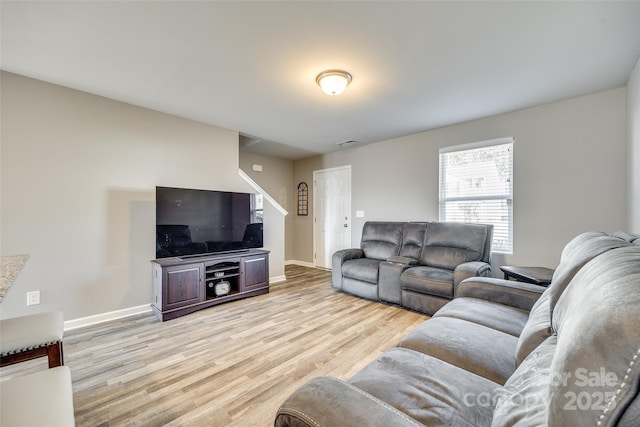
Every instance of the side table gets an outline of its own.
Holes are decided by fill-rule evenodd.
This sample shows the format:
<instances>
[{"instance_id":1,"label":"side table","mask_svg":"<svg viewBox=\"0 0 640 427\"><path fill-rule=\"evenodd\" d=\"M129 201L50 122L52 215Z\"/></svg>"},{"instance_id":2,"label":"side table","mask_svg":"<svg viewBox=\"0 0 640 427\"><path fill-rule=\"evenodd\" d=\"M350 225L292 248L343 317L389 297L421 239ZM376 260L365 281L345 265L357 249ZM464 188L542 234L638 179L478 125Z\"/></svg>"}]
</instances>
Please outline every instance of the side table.
<instances>
[{"instance_id":1,"label":"side table","mask_svg":"<svg viewBox=\"0 0 640 427\"><path fill-rule=\"evenodd\" d=\"M547 287L551 282L554 270L543 267L530 267L508 266L501 266L500 268L504 274L504 278L508 280L511 278L524 282L525 282Z\"/></svg>"}]
</instances>

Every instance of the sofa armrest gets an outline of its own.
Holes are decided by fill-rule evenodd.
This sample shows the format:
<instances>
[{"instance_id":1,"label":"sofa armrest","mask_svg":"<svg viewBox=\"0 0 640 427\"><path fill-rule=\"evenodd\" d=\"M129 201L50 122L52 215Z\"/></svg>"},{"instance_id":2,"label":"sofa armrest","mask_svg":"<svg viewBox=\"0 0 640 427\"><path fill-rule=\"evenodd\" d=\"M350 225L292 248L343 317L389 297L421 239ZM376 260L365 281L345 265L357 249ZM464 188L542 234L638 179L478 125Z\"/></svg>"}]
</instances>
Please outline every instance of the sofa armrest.
<instances>
[{"instance_id":1,"label":"sofa armrest","mask_svg":"<svg viewBox=\"0 0 640 427\"><path fill-rule=\"evenodd\" d=\"M415 266L419 265L419 261L415 259L410 257L400 256L394 256L387 258L386 261L397 264L401 264L406 268L410 266Z\"/></svg>"},{"instance_id":2,"label":"sofa armrest","mask_svg":"<svg viewBox=\"0 0 640 427\"><path fill-rule=\"evenodd\" d=\"M332 256L332 265L334 268L337 264L342 265L346 260L360 258L364 258L364 251L359 248L352 248L350 249L344 249L336 251Z\"/></svg>"},{"instance_id":3,"label":"sofa armrest","mask_svg":"<svg viewBox=\"0 0 640 427\"><path fill-rule=\"evenodd\" d=\"M378 282L378 296L381 301L401 305L401 287L400 280L401 274L407 269L419 265L419 261L411 257L397 256L391 256L385 261L380 263L379 267Z\"/></svg>"},{"instance_id":4,"label":"sofa armrest","mask_svg":"<svg viewBox=\"0 0 640 427\"><path fill-rule=\"evenodd\" d=\"M336 251L332 256L332 285L334 289L343 290L342 282L343 284L342 273L342 266L345 261L352 259L363 258L364 256L364 250L357 248L353 248L349 249L345 249Z\"/></svg>"},{"instance_id":5,"label":"sofa armrest","mask_svg":"<svg viewBox=\"0 0 640 427\"><path fill-rule=\"evenodd\" d=\"M546 288L537 285L526 283L494 278L478 277L463 280L455 289L453 297L468 297L482 299L503 304L530 311L534 304Z\"/></svg>"},{"instance_id":6,"label":"sofa armrest","mask_svg":"<svg viewBox=\"0 0 640 427\"><path fill-rule=\"evenodd\" d=\"M278 410L275 418L274 427L323 427L337 426L346 427L352 426L385 427L391 426L398 427L417 427L423 425L395 408L367 393L339 379L327 377L318 377L311 380L301 387L288 397Z\"/></svg>"},{"instance_id":7,"label":"sofa armrest","mask_svg":"<svg viewBox=\"0 0 640 427\"><path fill-rule=\"evenodd\" d=\"M454 271L454 287L455 287L464 280L468 278L475 277L491 277L491 265L485 262L479 261L473 261L469 262L463 263L457 266Z\"/></svg>"}]
</instances>

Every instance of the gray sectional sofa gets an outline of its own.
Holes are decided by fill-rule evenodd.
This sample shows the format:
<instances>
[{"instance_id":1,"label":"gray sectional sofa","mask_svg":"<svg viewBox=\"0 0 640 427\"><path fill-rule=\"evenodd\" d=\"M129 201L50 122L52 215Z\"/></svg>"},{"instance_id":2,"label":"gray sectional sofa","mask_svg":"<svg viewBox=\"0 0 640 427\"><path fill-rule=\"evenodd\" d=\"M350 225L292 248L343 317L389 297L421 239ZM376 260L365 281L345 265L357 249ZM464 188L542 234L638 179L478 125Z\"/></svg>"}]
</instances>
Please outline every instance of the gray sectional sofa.
<instances>
[{"instance_id":1,"label":"gray sectional sofa","mask_svg":"<svg viewBox=\"0 0 640 427\"><path fill-rule=\"evenodd\" d=\"M491 276L490 258L493 230L493 225L441 222L368 222L364 224L360 248L337 251L332 257L332 282L335 289L368 299L395 304L431 315L453 298L455 287L465 278L477 276Z\"/></svg>"},{"instance_id":2,"label":"gray sectional sofa","mask_svg":"<svg viewBox=\"0 0 640 427\"><path fill-rule=\"evenodd\" d=\"M325 377L312 379L288 397L277 411L275 427L312 426L573 426L639 426L640 419L640 238L632 234L587 232L567 243L549 288L491 278L472 278L464 280L456 289L455 298L429 319L408 334L398 345L379 356L347 381Z\"/></svg>"}]
</instances>

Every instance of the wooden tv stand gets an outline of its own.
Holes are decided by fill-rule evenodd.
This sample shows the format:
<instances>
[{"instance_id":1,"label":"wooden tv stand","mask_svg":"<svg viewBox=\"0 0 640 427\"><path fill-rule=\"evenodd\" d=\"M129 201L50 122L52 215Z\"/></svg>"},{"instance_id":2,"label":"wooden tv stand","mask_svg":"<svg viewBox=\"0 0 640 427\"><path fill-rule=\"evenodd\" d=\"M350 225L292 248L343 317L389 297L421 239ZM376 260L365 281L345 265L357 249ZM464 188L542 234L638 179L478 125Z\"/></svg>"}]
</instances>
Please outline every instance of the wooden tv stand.
<instances>
[{"instance_id":1,"label":"wooden tv stand","mask_svg":"<svg viewBox=\"0 0 640 427\"><path fill-rule=\"evenodd\" d=\"M152 260L152 271L153 297L151 306L156 317L162 321L173 319L195 311L226 302L267 293L269 292L269 278L268 269L270 251L255 249L231 253L181 258L175 257ZM229 282L229 293L216 296L215 285L223 281Z\"/></svg>"}]
</instances>

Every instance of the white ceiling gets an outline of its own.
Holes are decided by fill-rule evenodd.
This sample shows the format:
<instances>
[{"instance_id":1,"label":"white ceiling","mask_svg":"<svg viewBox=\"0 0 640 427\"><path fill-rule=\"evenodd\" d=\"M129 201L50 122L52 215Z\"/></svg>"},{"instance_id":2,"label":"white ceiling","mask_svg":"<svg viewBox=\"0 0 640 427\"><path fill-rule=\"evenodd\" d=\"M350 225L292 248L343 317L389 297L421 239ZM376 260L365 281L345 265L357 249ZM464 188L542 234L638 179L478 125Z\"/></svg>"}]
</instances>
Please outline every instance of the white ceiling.
<instances>
[{"instance_id":1,"label":"white ceiling","mask_svg":"<svg viewBox=\"0 0 640 427\"><path fill-rule=\"evenodd\" d=\"M1 1L1 69L241 132L244 150L294 159L340 149L337 143L350 139L365 144L478 118L624 86L640 53L640 1L614 2L505 2L294 1L124 2L78 1L63 2ZM334 98L321 93L314 76L328 68L346 69L354 76L345 94Z\"/></svg>"}]
</instances>

